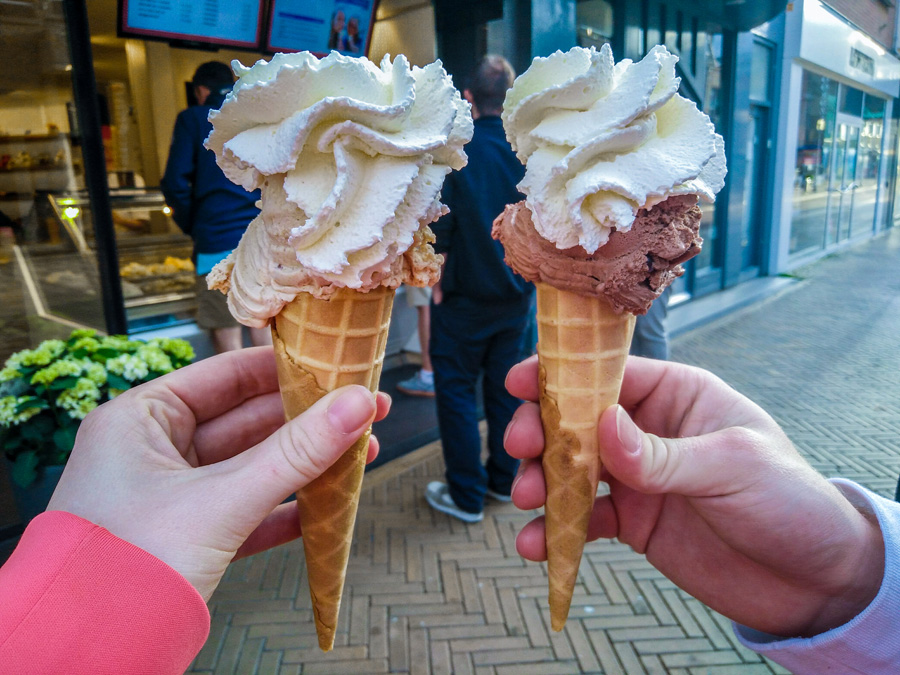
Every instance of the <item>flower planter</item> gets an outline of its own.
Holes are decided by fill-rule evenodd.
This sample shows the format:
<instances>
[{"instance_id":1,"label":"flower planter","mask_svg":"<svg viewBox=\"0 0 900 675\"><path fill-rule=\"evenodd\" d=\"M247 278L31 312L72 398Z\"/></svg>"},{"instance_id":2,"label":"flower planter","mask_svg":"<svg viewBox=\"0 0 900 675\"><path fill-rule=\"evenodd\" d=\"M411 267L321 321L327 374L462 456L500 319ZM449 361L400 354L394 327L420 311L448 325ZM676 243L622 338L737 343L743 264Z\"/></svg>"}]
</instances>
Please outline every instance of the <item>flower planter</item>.
<instances>
[{"instance_id":1,"label":"flower planter","mask_svg":"<svg viewBox=\"0 0 900 675\"><path fill-rule=\"evenodd\" d=\"M14 500L23 525L27 525L30 520L45 510L62 474L64 465L46 467L40 472L35 482L24 488L20 486L14 481L10 480ZM11 469L11 462L6 465Z\"/></svg>"}]
</instances>

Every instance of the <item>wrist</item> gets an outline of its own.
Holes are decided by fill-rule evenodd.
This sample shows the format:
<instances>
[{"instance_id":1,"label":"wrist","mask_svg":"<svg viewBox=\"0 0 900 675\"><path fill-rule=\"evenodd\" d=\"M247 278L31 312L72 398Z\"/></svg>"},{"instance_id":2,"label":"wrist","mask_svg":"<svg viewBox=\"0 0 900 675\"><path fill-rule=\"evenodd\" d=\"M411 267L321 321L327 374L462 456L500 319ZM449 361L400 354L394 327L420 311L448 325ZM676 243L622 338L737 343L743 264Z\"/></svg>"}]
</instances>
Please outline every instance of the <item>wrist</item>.
<instances>
[{"instance_id":1,"label":"wrist","mask_svg":"<svg viewBox=\"0 0 900 675\"><path fill-rule=\"evenodd\" d=\"M874 513L855 510L857 517L847 555L836 576L835 580L823 594L824 599L814 617L800 633L801 637L812 637L837 628L849 622L864 611L874 600L881 588L885 569L885 554L884 537Z\"/></svg>"}]
</instances>

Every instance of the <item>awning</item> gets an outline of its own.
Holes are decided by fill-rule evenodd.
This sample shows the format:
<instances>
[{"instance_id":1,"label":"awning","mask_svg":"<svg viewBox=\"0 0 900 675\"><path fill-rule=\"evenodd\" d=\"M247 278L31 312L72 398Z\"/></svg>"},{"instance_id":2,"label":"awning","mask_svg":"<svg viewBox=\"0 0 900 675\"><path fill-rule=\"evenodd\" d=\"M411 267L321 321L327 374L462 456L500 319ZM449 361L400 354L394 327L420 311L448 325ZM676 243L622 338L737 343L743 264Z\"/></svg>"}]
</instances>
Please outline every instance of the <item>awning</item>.
<instances>
[{"instance_id":1,"label":"awning","mask_svg":"<svg viewBox=\"0 0 900 675\"><path fill-rule=\"evenodd\" d=\"M739 31L745 31L771 20L785 10L789 0L702 0L699 4L715 15L716 19L724 28Z\"/></svg>"}]
</instances>

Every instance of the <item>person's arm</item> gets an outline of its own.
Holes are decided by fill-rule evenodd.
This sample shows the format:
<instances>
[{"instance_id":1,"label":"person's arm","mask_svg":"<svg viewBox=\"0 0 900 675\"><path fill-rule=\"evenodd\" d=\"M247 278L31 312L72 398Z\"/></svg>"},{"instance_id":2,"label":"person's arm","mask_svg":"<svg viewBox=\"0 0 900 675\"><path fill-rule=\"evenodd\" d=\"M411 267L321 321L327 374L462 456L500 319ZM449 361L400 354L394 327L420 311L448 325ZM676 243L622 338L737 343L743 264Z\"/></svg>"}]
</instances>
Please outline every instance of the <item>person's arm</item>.
<instances>
[{"instance_id":1,"label":"person's arm","mask_svg":"<svg viewBox=\"0 0 900 675\"><path fill-rule=\"evenodd\" d=\"M285 424L272 347L242 349L206 359L124 393L90 413L80 426L73 451L48 507L51 512L37 517L0 573L0 673L181 673L203 644L210 623L205 605L231 561L300 537L296 504L283 501L327 469L374 421L385 417L391 400L383 394L375 396L362 387L350 386L331 392L298 417ZM378 453L378 440L370 436L369 461ZM6 665L23 663L28 654L26 670Z\"/></svg>"},{"instance_id":2,"label":"person's arm","mask_svg":"<svg viewBox=\"0 0 900 675\"><path fill-rule=\"evenodd\" d=\"M678 364L631 357L628 361L619 404L603 413L598 428L604 476L611 493L596 500L588 538L615 537L633 547L674 583L721 614L758 632L788 637L814 637L860 617L875 598L886 575L885 540L875 518L861 510L799 455L777 424L763 410L706 371ZM524 460L513 491L513 500L519 508L530 509L543 505L547 493L540 463L543 441L538 404L538 362L534 357L512 369L506 384L512 395L532 401L519 408L505 435L507 452ZM528 523L517 538L517 549L526 559L546 559L543 518Z\"/></svg>"},{"instance_id":3,"label":"person's arm","mask_svg":"<svg viewBox=\"0 0 900 675\"><path fill-rule=\"evenodd\" d=\"M180 113L176 120L165 171L160 183L167 205L172 209L172 218L185 234L190 235L193 227L192 216L192 203L196 166L196 130L192 128L188 114Z\"/></svg>"},{"instance_id":4,"label":"person's arm","mask_svg":"<svg viewBox=\"0 0 900 675\"><path fill-rule=\"evenodd\" d=\"M50 511L36 517L27 528L13 554L0 571L0 670L5 673L70 673L74 675L118 675L130 673L182 674L201 648L209 632L210 618L204 599L180 574L143 550L74 515L61 511Z\"/></svg>"},{"instance_id":5,"label":"person's arm","mask_svg":"<svg viewBox=\"0 0 900 675\"><path fill-rule=\"evenodd\" d=\"M816 675L829 672L866 675L887 675L895 673L900 669L900 640L891 637L896 631L897 609L900 605L900 504L877 495L848 480L834 478L832 482L859 511L871 519L877 519L884 538L885 564L881 588L873 601L861 612L841 626L809 638L787 638L760 632L738 624L734 626L736 634L744 645L782 665L796 675Z\"/></svg>"}]
</instances>

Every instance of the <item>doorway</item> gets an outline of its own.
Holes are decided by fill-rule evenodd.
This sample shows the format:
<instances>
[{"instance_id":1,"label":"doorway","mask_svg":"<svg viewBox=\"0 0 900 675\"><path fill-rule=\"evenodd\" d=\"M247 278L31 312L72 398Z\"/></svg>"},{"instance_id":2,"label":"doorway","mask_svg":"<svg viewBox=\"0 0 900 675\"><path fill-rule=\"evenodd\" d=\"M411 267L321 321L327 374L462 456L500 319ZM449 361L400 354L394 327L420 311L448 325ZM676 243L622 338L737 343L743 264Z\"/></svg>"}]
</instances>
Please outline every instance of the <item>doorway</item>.
<instances>
[{"instance_id":1,"label":"doorway","mask_svg":"<svg viewBox=\"0 0 900 675\"><path fill-rule=\"evenodd\" d=\"M839 115L833 151L832 173L828 187L827 221L825 247L848 240L850 236L855 196L858 185L856 181L861 125L861 120L842 118L845 116Z\"/></svg>"}]
</instances>

